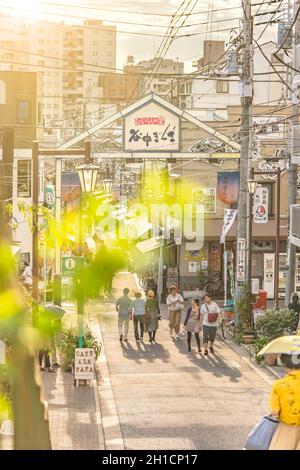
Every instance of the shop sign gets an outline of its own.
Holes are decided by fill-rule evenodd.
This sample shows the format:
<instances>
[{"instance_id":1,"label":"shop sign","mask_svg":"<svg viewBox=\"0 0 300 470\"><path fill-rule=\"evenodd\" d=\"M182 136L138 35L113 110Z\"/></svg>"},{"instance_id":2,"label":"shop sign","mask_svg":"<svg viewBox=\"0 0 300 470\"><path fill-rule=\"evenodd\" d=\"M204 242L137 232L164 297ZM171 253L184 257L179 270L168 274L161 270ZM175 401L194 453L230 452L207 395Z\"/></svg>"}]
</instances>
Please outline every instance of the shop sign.
<instances>
[{"instance_id":1,"label":"shop sign","mask_svg":"<svg viewBox=\"0 0 300 470\"><path fill-rule=\"evenodd\" d=\"M74 276L75 272L81 267L83 266L84 257L72 256L62 256L62 276Z\"/></svg>"},{"instance_id":2,"label":"shop sign","mask_svg":"<svg viewBox=\"0 0 300 470\"><path fill-rule=\"evenodd\" d=\"M264 187L258 187L254 195L253 220L255 224L266 224L268 221L268 188Z\"/></svg>"},{"instance_id":3,"label":"shop sign","mask_svg":"<svg viewBox=\"0 0 300 470\"><path fill-rule=\"evenodd\" d=\"M237 259L236 278L237 282L244 282L245 280L246 260L246 240L243 238L239 238L238 241Z\"/></svg>"},{"instance_id":4,"label":"shop sign","mask_svg":"<svg viewBox=\"0 0 300 470\"><path fill-rule=\"evenodd\" d=\"M75 368L75 380L94 380L95 360L95 354L94 349L90 348L75 348L75 362L74 366Z\"/></svg>"},{"instance_id":5,"label":"shop sign","mask_svg":"<svg viewBox=\"0 0 300 470\"><path fill-rule=\"evenodd\" d=\"M264 289L267 293L267 298L270 299L274 299L274 282L275 260L275 254L273 253L264 253Z\"/></svg>"},{"instance_id":6,"label":"shop sign","mask_svg":"<svg viewBox=\"0 0 300 470\"><path fill-rule=\"evenodd\" d=\"M180 152L180 120L179 116L164 107L153 102L151 102L146 105L125 116L124 121L123 145L124 151L133 152Z\"/></svg>"},{"instance_id":7,"label":"shop sign","mask_svg":"<svg viewBox=\"0 0 300 470\"><path fill-rule=\"evenodd\" d=\"M51 215L54 216L55 210L55 190L54 185L50 184L47 184L45 187L45 202L47 206L50 211Z\"/></svg>"},{"instance_id":8,"label":"shop sign","mask_svg":"<svg viewBox=\"0 0 300 470\"><path fill-rule=\"evenodd\" d=\"M207 256L204 251L203 249L201 250L185 250L184 255L184 259L187 261L194 261L207 260Z\"/></svg>"},{"instance_id":9,"label":"shop sign","mask_svg":"<svg viewBox=\"0 0 300 470\"><path fill-rule=\"evenodd\" d=\"M194 262L189 262L188 265L188 269L189 273L198 273L200 270L200 263Z\"/></svg>"}]
</instances>

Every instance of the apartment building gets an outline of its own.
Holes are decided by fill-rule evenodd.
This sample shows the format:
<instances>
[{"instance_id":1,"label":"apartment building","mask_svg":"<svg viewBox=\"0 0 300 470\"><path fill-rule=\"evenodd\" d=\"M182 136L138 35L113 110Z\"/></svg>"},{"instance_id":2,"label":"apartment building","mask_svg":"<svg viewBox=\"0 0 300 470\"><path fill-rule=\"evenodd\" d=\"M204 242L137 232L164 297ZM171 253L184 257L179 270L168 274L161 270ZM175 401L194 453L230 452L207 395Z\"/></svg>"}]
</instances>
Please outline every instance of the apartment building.
<instances>
[{"instance_id":1,"label":"apartment building","mask_svg":"<svg viewBox=\"0 0 300 470\"><path fill-rule=\"evenodd\" d=\"M71 128L85 125L85 121L100 110L102 99L102 93L99 84L99 73L111 71L116 67L116 28L112 26L105 26L100 20L85 20L81 26L73 26L62 23L56 23L45 21L31 21L0 15L0 52L1 70L35 71L42 76L42 111L44 123L50 133L58 127L67 127Z\"/></svg>"}]
</instances>

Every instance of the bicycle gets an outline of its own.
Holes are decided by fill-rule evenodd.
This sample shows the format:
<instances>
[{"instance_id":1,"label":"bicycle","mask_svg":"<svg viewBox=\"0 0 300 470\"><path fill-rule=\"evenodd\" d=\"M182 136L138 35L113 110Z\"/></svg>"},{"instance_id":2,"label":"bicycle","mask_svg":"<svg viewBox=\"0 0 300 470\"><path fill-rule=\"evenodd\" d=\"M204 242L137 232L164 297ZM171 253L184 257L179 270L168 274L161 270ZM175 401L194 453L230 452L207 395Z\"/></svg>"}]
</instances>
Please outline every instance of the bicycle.
<instances>
[{"instance_id":1,"label":"bicycle","mask_svg":"<svg viewBox=\"0 0 300 470\"><path fill-rule=\"evenodd\" d=\"M223 286L223 282L222 278L219 273L217 273L207 280L203 287L204 291L214 296L214 298L216 294L223 291L224 287Z\"/></svg>"}]
</instances>

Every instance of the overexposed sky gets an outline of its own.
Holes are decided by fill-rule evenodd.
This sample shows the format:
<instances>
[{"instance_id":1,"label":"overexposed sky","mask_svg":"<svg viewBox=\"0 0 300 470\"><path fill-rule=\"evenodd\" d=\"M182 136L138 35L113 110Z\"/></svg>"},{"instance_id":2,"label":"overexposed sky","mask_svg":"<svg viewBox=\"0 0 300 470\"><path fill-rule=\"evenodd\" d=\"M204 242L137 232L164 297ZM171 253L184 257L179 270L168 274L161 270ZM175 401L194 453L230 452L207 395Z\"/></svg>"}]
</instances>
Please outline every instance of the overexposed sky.
<instances>
[{"instance_id":1,"label":"overexposed sky","mask_svg":"<svg viewBox=\"0 0 300 470\"><path fill-rule=\"evenodd\" d=\"M157 51L166 32L172 16L182 3L182 0L60 0L0 0L0 11L33 19L42 18L57 22L64 21L77 24L86 18L101 19L107 24L116 23L118 32L117 55L117 67L122 67L126 62L127 55L134 55L136 62L153 57ZM183 20L177 18L173 31L177 33L165 57L182 60L186 63L186 73L192 70L192 61L200 57L202 53L202 44L205 39L217 39L227 41L231 28L240 27L241 23L241 0L190 0L190 4L187 10L181 12L186 13L193 12L188 16L184 16L185 20L183 27L178 30ZM270 6L265 2L261 7L255 7L255 11L260 8L260 12L276 10L277 4ZM276 36L276 27L272 26L268 31L266 38L275 40ZM269 16L258 16L256 23L271 18Z\"/></svg>"}]
</instances>

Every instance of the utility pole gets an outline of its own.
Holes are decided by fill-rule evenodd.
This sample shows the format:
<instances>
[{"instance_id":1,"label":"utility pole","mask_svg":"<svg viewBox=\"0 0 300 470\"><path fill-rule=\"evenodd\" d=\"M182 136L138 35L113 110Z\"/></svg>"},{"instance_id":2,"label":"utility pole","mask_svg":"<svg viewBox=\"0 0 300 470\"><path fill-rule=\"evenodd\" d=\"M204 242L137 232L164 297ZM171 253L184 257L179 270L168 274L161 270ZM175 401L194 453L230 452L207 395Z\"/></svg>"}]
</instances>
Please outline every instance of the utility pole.
<instances>
[{"instance_id":1,"label":"utility pole","mask_svg":"<svg viewBox=\"0 0 300 470\"><path fill-rule=\"evenodd\" d=\"M294 92L291 97L292 101L292 118L291 120L292 126L290 152L290 161L288 175L288 203L289 207L294 204L296 204L297 194L297 165L291 163L291 159L297 147L299 148L299 142L297 142L298 133L296 131L298 124L299 126L298 119L299 108L298 101L298 89L295 78L296 72L293 71L293 77L292 88ZM290 243L288 238L287 243L287 271L285 297L285 305L288 306L292 294L295 290L296 247L296 245ZM293 48L293 67L298 70L300 69L300 14L294 25L295 30ZM299 0L296 0L294 4L294 15L296 15L299 8L300 8L300 4ZM290 230L290 211L288 211L288 226Z\"/></svg>"},{"instance_id":2,"label":"utility pole","mask_svg":"<svg viewBox=\"0 0 300 470\"><path fill-rule=\"evenodd\" d=\"M2 160L0 163L0 200L5 206L5 203L12 203L13 189L13 182L12 184L13 176L14 147L14 128L2 128ZM8 235L11 240L12 237L11 230L8 226Z\"/></svg>"},{"instance_id":3,"label":"utility pole","mask_svg":"<svg viewBox=\"0 0 300 470\"><path fill-rule=\"evenodd\" d=\"M241 265L245 267L238 274L238 265L236 276L236 300L240 299L244 284L247 283L250 289L251 280L249 278L250 271L248 268L250 259L249 255L251 248L249 245L249 221L250 217L249 210L249 195L247 189L247 182L250 178L251 160L251 135L252 113L253 91L253 18L251 15L251 0L242 0L243 16L243 39L242 62L241 87L241 115L240 138L241 149L239 166L240 174L239 203L238 209L239 213L237 221L237 262L241 260ZM236 312L237 316L237 324L238 322L238 312ZM246 250L242 248L246 246Z\"/></svg>"}]
</instances>

